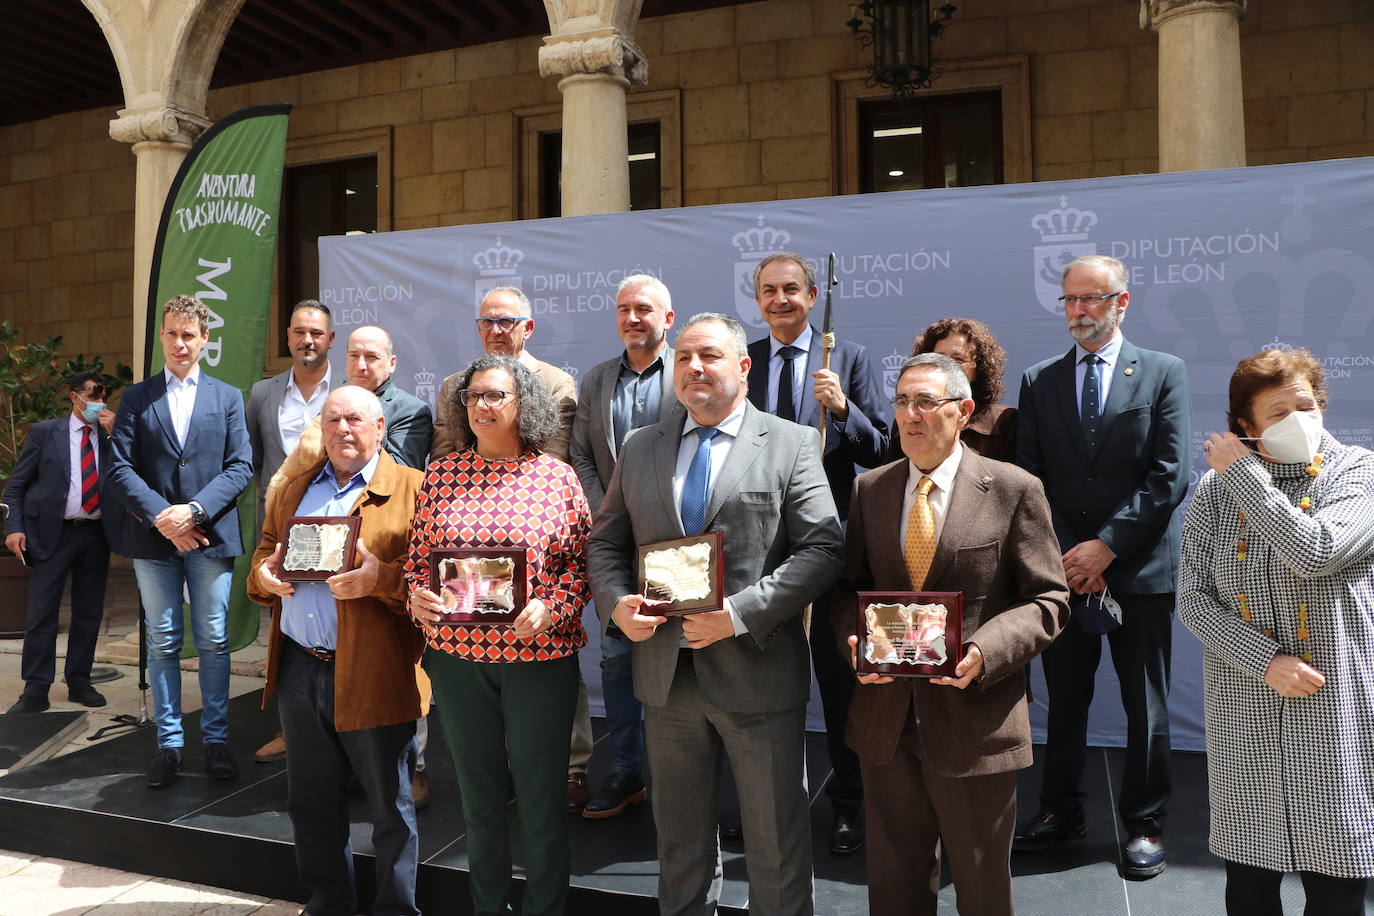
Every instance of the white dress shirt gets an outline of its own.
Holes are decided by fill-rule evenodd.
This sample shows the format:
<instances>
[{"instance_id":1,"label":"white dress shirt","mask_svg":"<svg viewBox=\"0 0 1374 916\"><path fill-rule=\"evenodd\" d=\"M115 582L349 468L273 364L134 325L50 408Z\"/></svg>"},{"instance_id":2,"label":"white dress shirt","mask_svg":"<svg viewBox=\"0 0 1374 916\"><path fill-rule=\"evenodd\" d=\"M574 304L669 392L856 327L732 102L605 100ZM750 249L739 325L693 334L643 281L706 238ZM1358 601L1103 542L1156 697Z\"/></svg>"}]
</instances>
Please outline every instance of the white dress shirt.
<instances>
[{"instance_id":1,"label":"white dress shirt","mask_svg":"<svg viewBox=\"0 0 1374 916\"><path fill-rule=\"evenodd\" d=\"M279 431L284 445L284 453L289 455L295 449L304 430L322 411L323 404L329 392L331 378L329 366L327 362L324 376L316 385L309 400L305 398L296 383L293 369L289 375L278 418Z\"/></svg>"},{"instance_id":2,"label":"white dress shirt","mask_svg":"<svg viewBox=\"0 0 1374 916\"><path fill-rule=\"evenodd\" d=\"M927 496L935 522L935 535L937 546L942 532L958 468L964 453L962 442L957 441L953 453L927 475L909 461L909 480L905 489L899 531L901 551L905 552L908 522L921 478L927 476L931 478L933 485Z\"/></svg>"},{"instance_id":3,"label":"white dress shirt","mask_svg":"<svg viewBox=\"0 0 1374 916\"><path fill-rule=\"evenodd\" d=\"M793 376L792 383L793 401L798 418L802 413L801 407L804 392L809 390L806 385L806 372L813 335L811 327L807 325L797 339L789 345L803 351L793 358L792 365ZM785 362L779 351L786 345L770 335L770 357L768 367L768 381L767 398L768 412L776 416L778 395L782 368Z\"/></svg>"},{"instance_id":4,"label":"white dress shirt","mask_svg":"<svg viewBox=\"0 0 1374 916\"><path fill-rule=\"evenodd\" d=\"M200 373L198 362L188 372L185 379L180 379L168 369L164 367L169 411L179 446L184 447L188 433L195 402Z\"/></svg>"},{"instance_id":5,"label":"white dress shirt","mask_svg":"<svg viewBox=\"0 0 1374 916\"><path fill-rule=\"evenodd\" d=\"M81 452L82 430L89 427L91 447L99 472L99 449L98 426L88 426L73 413L68 415L69 423L69 452L70 462L69 483L63 519L98 519L101 514L98 508L95 513L87 513L82 508L83 481L81 463Z\"/></svg>"},{"instance_id":6,"label":"white dress shirt","mask_svg":"<svg viewBox=\"0 0 1374 916\"><path fill-rule=\"evenodd\" d=\"M1115 365L1118 359L1123 340L1122 333L1118 329L1109 342L1096 351L1096 355L1101 360L1098 413L1099 418L1104 413ZM1075 344L1075 378L1076 382L1075 405L1081 405L1084 382L1087 365L1084 360L1090 353L1080 345Z\"/></svg>"}]
</instances>

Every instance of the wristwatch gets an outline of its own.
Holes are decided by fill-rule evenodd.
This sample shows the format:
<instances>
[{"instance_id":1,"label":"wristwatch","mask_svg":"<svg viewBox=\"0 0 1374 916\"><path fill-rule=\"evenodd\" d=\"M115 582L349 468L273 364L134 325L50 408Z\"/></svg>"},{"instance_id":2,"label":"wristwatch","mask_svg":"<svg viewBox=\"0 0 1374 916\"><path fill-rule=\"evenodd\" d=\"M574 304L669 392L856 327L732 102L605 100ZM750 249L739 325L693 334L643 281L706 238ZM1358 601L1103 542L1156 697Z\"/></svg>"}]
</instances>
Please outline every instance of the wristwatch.
<instances>
[{"instance_id":1,"label":"wristwatch","mask_svg":"<svg viewBox=\"0 0 1374 916\"><path fill-rule=\"evenodd\" d=\"M203 528L209 521L209 517L201 505L196 501L190 501L188 505L192 513L192 521L193 525Z\"/></svg>"}]
</instances>

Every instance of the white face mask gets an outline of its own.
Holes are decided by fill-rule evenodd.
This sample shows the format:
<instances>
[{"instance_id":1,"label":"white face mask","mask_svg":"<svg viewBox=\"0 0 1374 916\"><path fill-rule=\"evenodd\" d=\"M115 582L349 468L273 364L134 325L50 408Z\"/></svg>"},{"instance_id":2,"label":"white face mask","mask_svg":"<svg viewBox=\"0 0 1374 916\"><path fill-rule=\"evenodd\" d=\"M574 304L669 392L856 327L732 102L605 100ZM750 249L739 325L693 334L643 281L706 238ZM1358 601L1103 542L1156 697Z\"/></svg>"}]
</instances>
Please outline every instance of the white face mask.
<instances>
[{"instance_id":1,"label":"white face mask","mask_svg":"<svg viewBox=\"0 0 1374 916\"><path fill-rule=\"evenodd\" d=\"M1321 416L1313 412L1295 411L1265 429L1259 440L1249 439L1245 441L1259 441L1270 456L1280 463L1309 463L1318 451L1323 429Z\"/></svg>"}]
</instances>

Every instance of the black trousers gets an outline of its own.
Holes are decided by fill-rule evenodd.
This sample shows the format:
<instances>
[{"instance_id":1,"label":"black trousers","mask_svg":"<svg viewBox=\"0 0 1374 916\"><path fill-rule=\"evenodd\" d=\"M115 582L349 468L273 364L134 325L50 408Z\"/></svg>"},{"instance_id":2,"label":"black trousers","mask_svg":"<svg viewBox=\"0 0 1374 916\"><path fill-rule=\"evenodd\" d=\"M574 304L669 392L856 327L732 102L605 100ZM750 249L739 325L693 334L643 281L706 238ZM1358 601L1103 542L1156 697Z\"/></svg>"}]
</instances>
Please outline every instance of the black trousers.
<instances>
[{"instance_id":1,"label":"black trousers","mask_svg":"<svg viewBox=\"0 0 1374 916\"><path fill-rule=\"evenodd\" d=\"M34 560L30 574L28 609L21 667L25 695L46 697L56 674L56 648L61 598L69 573L72 582L71 618L64 672L68 686L88 686L102 617L108 570L109 549L101 524L97 521L63 522L57 544L46 560Z\"/></svg>"},{"instance_id":2,"label":"black trousers","mask_svg":"<svg viewBox=\"0 0 1374 916\"><path fill-rule=\"evenodd\" d=\"M810 638L810 649L825 721L827 747L833 774L824 787L835 816L855 817L863 806L863 788L859 758L845 742L848 714L856 683L855 675L846 656L842 656L836 642L831 615L833 596L832 591L813 603Z\"/></svg>"},{"instance_id":3,"label":"black trousers","mask_svg":"<svg viewBox=\"0 0 1374 916\"><path fill-rule=\"evenodd\" d=\"M1227 861L1225 899L1227 916L1283 916L1280 886L1284 873ZM1306 896L1305 916L1363 916L1366 879L1337 878L1313 872L1299 872Z\"/></svg>"},{"instance_id":4,"label":"black trousers","mask_svg":"<svg viewBox=\"0 0 1374 916\"><path fill-rule=\"evenodd\" d=\"M1170 740L1167 698L1169 686L1174 594L1153 595L1113 595L1123 610L1123 625L1106 637L1120 685L1121 699L1127 721L1127 749L1118 809L1123 825L1129 833L1158 837L1164 830L1166 806L1170 791ZM1103 637L1085 632L1071 622L1057 640L1042 655L1049 701L1046 758L1041 791L1041 807L1071 819L1081 816L1084 796L1080 787L1085 758L1088 714L1093 696L1095 674L1100 660Z\"/></svg>"}]
</instances>

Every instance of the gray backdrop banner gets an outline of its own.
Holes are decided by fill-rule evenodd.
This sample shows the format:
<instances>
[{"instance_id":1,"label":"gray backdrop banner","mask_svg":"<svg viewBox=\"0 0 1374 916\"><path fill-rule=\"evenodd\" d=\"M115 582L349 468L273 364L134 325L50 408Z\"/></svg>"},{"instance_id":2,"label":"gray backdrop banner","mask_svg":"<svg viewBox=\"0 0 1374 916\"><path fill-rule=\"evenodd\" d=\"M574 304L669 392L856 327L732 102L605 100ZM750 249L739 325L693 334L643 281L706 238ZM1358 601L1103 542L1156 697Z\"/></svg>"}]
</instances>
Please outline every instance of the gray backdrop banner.
<instances>
[{"instance_id":1,"label":"gray backdrop banner","mask_svg":"<svg viewBox=\"0 0 1374 916\"><path fill-rule=\"evenodd\" d=\"M1006 400L1014 402L1022 370L1071 346L1057 300L1061 265L1087 252L1117 256L1130 267L1132 303L1123 331L1136 345L1177 354L1188 363L1193 398L1194 482L1206 469L1199 446L1209 432L1225 428L1226 384L1237 360L1272 345L1304 345L1325 361L1331 378L1327 428L1344 443L1369 447L1374 439L1374 308L1374 158L1252 168L702 207L324 238L320 240L320 299L331 308L341 336L361 324L381 324L395 336L398 354L397 385L432 403L441 380L482 352L473 321L481 293L496 285L518 286L532 299L536 321L528 349L576 376L622 350L613 328L616 285L627 273L652 273L668 284L679 319L703 310L737 314L755 339L767 334L748 282L757 259L780 248L799 251L823 266L827 251L837 251L836 324L838 335L867 346L888 395L917 330L942 316L968 316L988 323L1008 352ZM1200 642L1176 624L1171 712L1176 748L1203 749ZM1124 745L1118 688L1109 663L1103 662L1089 735L1094 744ZM582 657L589 688L599 701L597 624L588 613L591 644ZM1037 703L1031 713L1038 740L1043 738L1043 681L1036 663ZM821 727L813 701L811 725Z\"/></svg>"}]
</instances>

